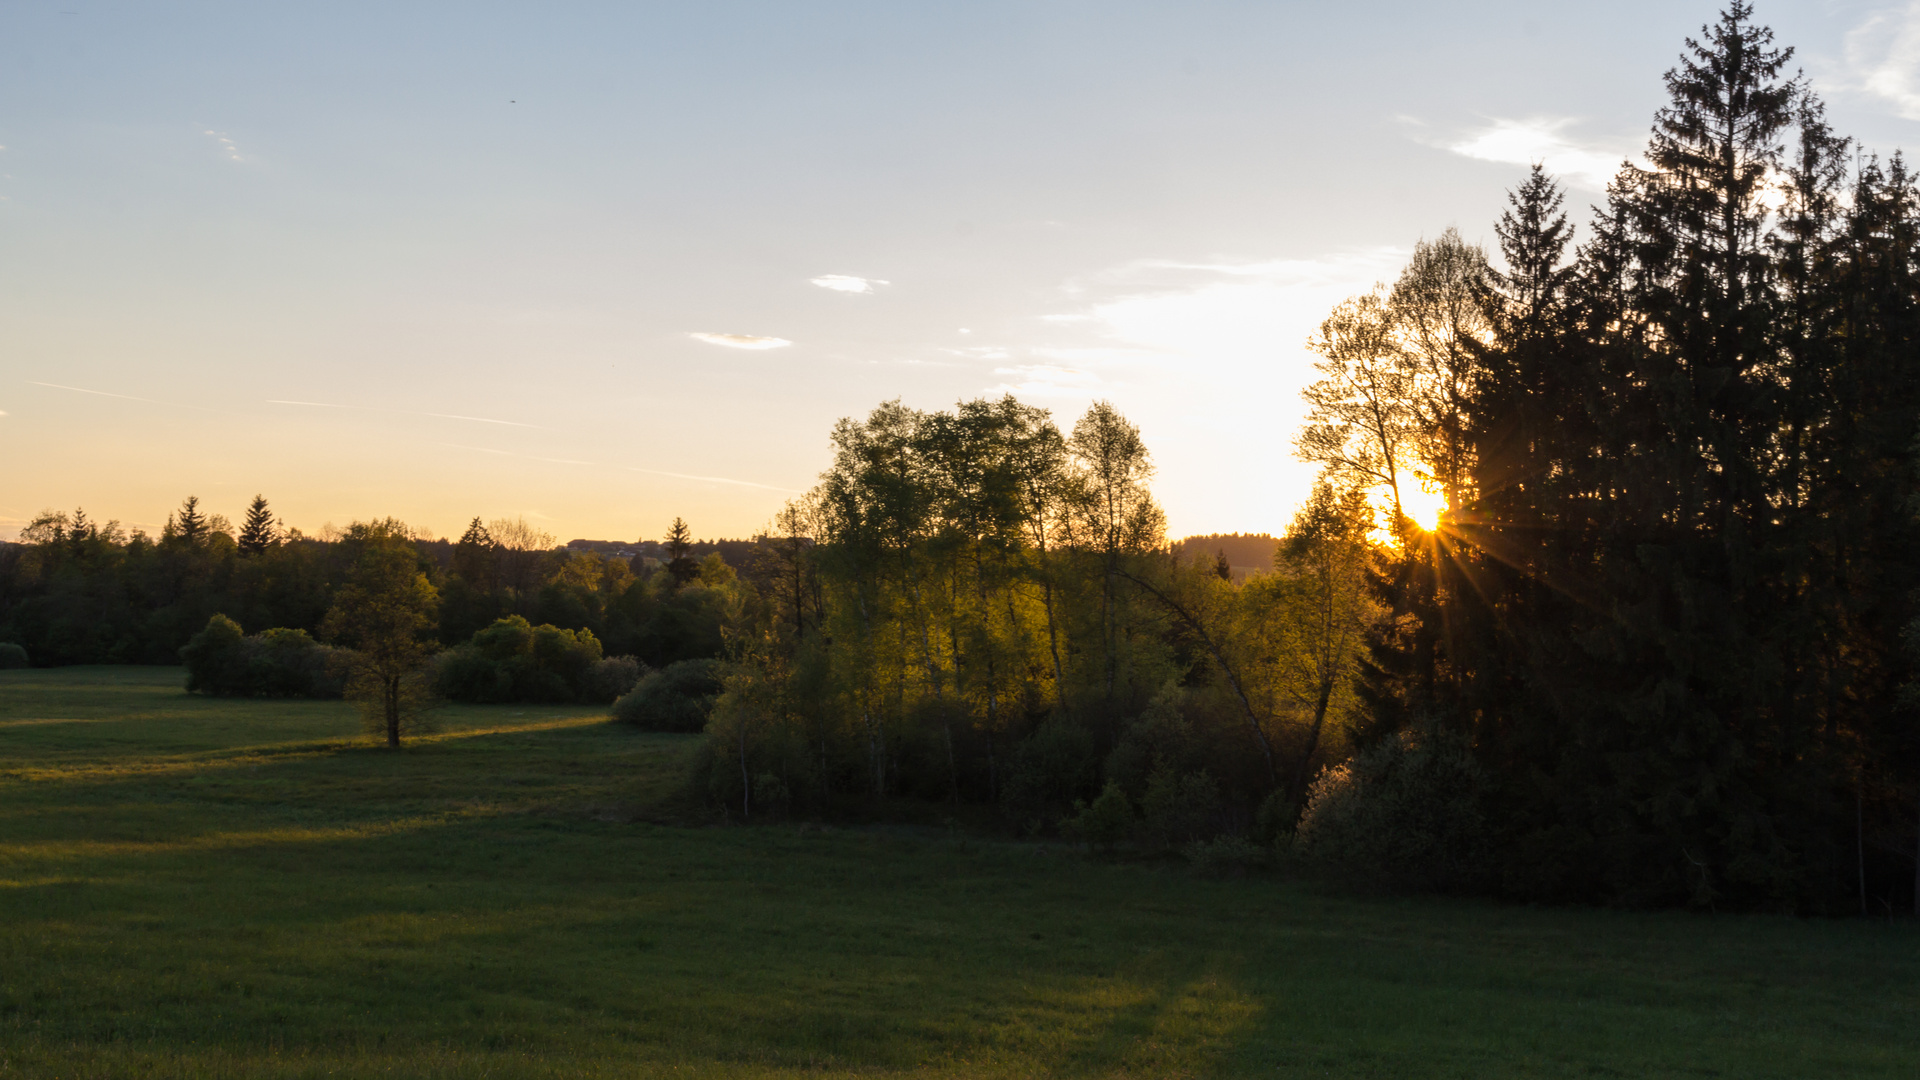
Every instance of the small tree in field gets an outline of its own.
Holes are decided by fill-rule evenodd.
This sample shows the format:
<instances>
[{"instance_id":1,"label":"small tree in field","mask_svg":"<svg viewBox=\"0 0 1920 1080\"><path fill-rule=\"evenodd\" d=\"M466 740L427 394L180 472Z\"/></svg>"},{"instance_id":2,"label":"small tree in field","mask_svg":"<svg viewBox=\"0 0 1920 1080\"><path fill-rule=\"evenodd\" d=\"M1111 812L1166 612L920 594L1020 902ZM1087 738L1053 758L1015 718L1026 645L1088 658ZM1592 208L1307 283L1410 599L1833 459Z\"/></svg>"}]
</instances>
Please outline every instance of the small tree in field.
<instances>
[{"instance_id":1,"label":"small tree in field","mask_svg":"<svg viewBox=\"0 0 1920 1080\"><path fill-rule=\"evenodd\" d=\"M347 581L338 589L322 628L325 635L355 650L344 696L357 707L370 732L384 733L388 747L399 748L403 734L424 731L428 711L433 703L429 681L421 670L435 649L428 635L433 628L439 597L423 571L408 528L394 519L351 524L343 541L355 551Z\"/></svg>"}]
</instances>

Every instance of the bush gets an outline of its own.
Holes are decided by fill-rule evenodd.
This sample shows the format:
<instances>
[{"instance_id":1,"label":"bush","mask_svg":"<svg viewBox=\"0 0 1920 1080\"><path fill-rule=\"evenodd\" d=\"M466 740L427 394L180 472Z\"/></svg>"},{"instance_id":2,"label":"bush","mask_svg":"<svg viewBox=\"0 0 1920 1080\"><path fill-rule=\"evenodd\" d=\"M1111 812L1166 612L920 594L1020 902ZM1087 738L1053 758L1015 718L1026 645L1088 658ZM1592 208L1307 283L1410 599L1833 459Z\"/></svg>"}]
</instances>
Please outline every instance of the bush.
<instances>
[{"instance_id":1,"label":"bush","mask_svg":"<svg viewBox=\"0 0 1920 1080\"><path fill-rule=\"evenodd\" d=\"M1442 890L1467 889L1483 881L1488 863L1482 773L1463 738L1430 728L1420 732L1404 732L1358 755L1345 765L1325 769L1313 784L1293 844L1303 857L1350 875L1395 885Z\"/></svg>"},{"instance_id":2,"label":"bush","mask_svg":"<svg viewBox=\"0 0 1920 1080\"><path fill-rule=\"evenodd\" d=\"M1130 837L1138 825L1138 818L1125 792L1117 782L1109 780L1100 794L1091 804L1079 800L1075 804L1076 815L1062 822L1061 829L1063 836L1084 843L1097 850L1111 850L1120 842Z\"/></svg>"},{"instance_id":3,"label":"bush","mask_svg":"<svg viewBox=\"0 0 1920 1080\"><path fill-rule=\"evenodd\" d=\"M724 664L715 659L693 659L675 662L642 678L632 690L614 703L612 712L615 719L650 731L696 733L704 729L715 700L723 690Z\"/></svg>"},{"instance_id":4,"label":"bush","mask_svg":"<svg viewBox=\"0 0 1920 1080\"><path fill-rule=\"evenodd\" d=\"M1155 770L1170 769L1181 774L1202 770L1204 766L1204 750L1191 725L1181 711L1181 690L1170 684L1156 696L1141 715L1127 726L1105 763L1105 775L1137 799L1143 798Z\"/></svg>"},{"instance_id":5,"label":"bush","mask_svg":"<svg viewBox=\"0 0 1920 1080\"><path fill-rule=\"evenodd\" d=\"M28 652L21 646L14 643L0 642L0 670L26 668L30 666Z\"/></svg>"},{"instance_id":6,"label":"bush","mask_svg":"<svg viewBox=\"0 0 1920 1080\"><path fill-rule=\"evenodd\" d=\"M1070 720L1049 718L1017 746L1002 794L1003 809L1014 824L1035 833L1057 821L1075 802L1092 794L1098 781L1099 761L1092 732Z\"/></svg>"},{"instance_id":7,"label":"bush","mask_svg":"<svg viewBox=\"0 0 1920 1080\"><path fill-rule=\"evenodd\" d=\"M179 652L187 670L186 690L215 696L340 698L344 682L336 659L341 651L318 644L303 629L275 628L247 637L236 622L218 613Z\"/></svg>"},{"instance_id":8,"label":"bush","mask_svg":"<svg viewBox=\"0 0 1920 1080\"><path fill-rule=\"evenodd\" d=\"M636 657L629 656L606 657L596 663L588 672L584 683L582 700L597 704L611 704L632 690L647 671Z\"/></svg>"},{"instance_id":9,"label":"bush","mask_svg":"<svg viewBox=\"0 0 1920 1080\"><path fill-rule=\"evenodd\" d=\"M776 774L763 772L753 777L752 806L754 813L776 820L784 818L790 809L791 795L785 782Z\"/></svg>"},{"instance_id":10,"label":"bush","mask_svg":"<svg viewBox=\"0 0 1920 1080\"><path fill-rule=\"evenodd\" d=\"M1142 799L1143 823L1142 832L1147 848L1162 850L1186 846L1219 833L1224 808L1218 782L1206 771L1177 774L1171 769L1163 767L1150 776L1146 796Z\"/></svg>"},{"instance_id":11,"label":"bush","mask_svg":"<svg viewBox=\"0 0 1920 1080\"><path fill-rule=\"evenodd\" d=\"M561 703L607 703L625 691L619 684L629 673L638 678L638 662L620 657L609 667L599 642L589 630L567 630L545 624L534 628L522 615L503 618L475 633L469 641L442 654L435 663L434 690L449 700L476 704L516 702Z\"/></svg>"}]
</instances>

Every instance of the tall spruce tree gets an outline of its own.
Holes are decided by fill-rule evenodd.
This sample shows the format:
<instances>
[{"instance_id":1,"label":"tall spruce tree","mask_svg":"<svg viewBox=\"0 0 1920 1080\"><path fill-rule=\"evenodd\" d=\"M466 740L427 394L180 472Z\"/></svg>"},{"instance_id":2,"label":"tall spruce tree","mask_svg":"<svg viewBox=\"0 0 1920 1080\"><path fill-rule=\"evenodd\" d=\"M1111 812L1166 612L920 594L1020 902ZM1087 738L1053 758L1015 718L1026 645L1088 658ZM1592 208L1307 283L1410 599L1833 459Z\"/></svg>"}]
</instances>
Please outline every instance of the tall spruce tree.
<instances>
[{"instance_id":1,"label":"tall spruce tree","mask_svg":"<svg viewBox=\"0 0 1920 1080\"><path fill-rule=\"evenodd\" d=\"M258 556L279 541L269 505L262 495L256 494L249 507L237 540L238 552L245 557Z\"/></svg>"}]
</instances>

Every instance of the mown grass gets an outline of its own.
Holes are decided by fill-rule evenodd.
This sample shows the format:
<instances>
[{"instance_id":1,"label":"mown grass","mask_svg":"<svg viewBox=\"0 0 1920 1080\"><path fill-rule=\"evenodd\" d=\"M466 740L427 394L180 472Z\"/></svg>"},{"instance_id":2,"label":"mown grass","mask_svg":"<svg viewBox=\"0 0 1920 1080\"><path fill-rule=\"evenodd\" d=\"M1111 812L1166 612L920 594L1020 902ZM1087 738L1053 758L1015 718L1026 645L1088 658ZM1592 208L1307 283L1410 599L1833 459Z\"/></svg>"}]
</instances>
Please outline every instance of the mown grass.
<instances>
[{"instance_id":1,"label":"mown grass","mask_svg":"<svg viewBox=\"0 0 1920 1080\"><path fill-rule=\"evenodd\" d=\"M0 673L0 1077L529 1077L871 1075L955 1076L1648 1077L1911 1077L1920 1073L1920 938L1908 924L1517 908L1427 899L1358 898L1281 880L1201 881L1173 867L1105 864L1050 846L900 828L689 827L647 823L645 810L673 788L685 738L636 734L581 708L449 709L446 734L390 754L358 738L352 714L337 703L212 701L184 696L176 670L98 668Z\"/></svg>"}]
</instances>

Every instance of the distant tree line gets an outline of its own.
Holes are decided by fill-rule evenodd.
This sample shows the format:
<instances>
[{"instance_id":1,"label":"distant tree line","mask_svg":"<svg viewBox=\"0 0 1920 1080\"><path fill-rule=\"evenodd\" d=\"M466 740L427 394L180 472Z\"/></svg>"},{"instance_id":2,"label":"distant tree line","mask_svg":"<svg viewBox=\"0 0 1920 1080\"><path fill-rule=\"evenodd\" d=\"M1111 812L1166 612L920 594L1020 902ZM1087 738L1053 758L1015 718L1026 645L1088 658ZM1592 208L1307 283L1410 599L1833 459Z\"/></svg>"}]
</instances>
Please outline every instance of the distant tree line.
<instances>
[{"instance_id":1,"label":"distant tree line","mask_svg":"<svg viewBox=\"0 0 1920 1080\"><path fill-rule=\"evenodd\" d=\"M239 529L189 496L155 537L77 512L43 512L24 528L17 543L0 545L0 640L23 647L34 664L180 663L180 649L218 613L253 635L279 627L318 635L337 591L350 578L357 553L350 528L311 536L276 521L265 498L256 497ZM555 546L554 538L515 518L483 522L476 518L457 540L423 538L403 526L406 544L437 594L431 636L442 646L459 645L503 617L590 633L608 655L633 655L649 667L722 653L721 624L733 597L731 571L715 553L722 543L691 544L676 571L649 541L581 548Z\"/></svg>"}]
</instances>

